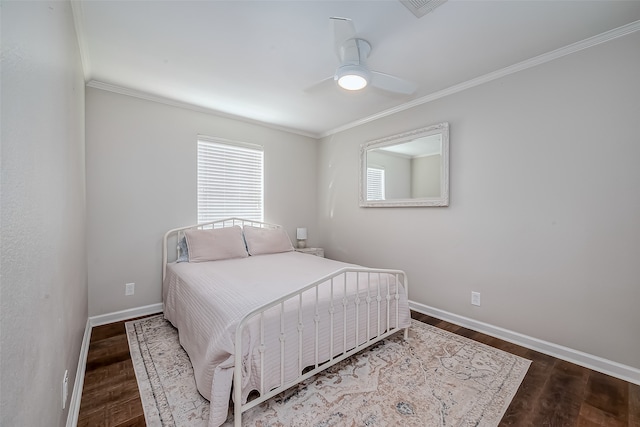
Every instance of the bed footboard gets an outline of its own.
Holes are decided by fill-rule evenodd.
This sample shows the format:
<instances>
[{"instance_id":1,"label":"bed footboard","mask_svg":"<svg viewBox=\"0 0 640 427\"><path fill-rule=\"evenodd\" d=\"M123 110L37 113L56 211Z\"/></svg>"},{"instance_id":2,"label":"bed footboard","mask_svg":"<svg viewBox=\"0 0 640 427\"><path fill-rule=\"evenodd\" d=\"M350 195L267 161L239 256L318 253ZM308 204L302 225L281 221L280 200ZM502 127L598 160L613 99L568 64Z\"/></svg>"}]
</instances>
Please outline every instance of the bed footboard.
<instances>
[{"instance_id":1,"label":"bed footboard","mask_svg":"<svg viewBox=\"0 0 640 427\"><path fill-rule=\"evenodd\" d=\"M353 268L344 268L324 277L297 291L263 306L246 315L237 326L235 340L235 360L233 386L234 412L234 425L240 427L243 413L274 396L362 350L403 329L406 340L408 333L408 284L406 274L400 270ZM249 381L260 396L243 404L243 392Z\"/></svg>"}]
</instances>

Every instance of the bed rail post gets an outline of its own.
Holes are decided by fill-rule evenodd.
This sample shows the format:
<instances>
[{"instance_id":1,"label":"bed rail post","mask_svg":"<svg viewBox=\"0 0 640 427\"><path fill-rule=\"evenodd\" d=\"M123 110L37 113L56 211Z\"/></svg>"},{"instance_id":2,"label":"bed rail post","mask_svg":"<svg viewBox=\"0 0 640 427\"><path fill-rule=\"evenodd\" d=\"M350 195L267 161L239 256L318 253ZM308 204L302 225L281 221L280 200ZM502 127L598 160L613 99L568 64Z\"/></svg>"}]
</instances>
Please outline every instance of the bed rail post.
<instances>
[{"instance_id":1,"label":"bed rail post","mask_svg":"<svg viewBox=\"0 0 640 427\"><path fill-rule=\"evenodd\" d=\"M242 415L242 339L241 341L243 324L241 322L236 331L235 355L233 382L233 393L234 415L234 427L241 427Z\"/></svg>"}]
</instances>

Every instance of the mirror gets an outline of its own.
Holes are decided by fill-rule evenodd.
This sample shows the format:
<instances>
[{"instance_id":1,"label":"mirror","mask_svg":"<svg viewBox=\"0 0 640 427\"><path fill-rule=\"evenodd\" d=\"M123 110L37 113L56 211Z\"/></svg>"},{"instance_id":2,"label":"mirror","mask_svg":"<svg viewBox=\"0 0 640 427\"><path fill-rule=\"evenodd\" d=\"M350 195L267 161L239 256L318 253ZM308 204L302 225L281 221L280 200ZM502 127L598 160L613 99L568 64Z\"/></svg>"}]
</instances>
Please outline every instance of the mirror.
<instances>
[{"instance_id":1,"label":"mirror","mask_svg":"<svg viewBox=\"0 0 640 427\"><path fill-rule=\"evenodd\" d=\"M449 206L449 126L447 122L387 137L362 144L360 155L360 207L402 207L425 206Z\"/></svg>"}]
</instances>

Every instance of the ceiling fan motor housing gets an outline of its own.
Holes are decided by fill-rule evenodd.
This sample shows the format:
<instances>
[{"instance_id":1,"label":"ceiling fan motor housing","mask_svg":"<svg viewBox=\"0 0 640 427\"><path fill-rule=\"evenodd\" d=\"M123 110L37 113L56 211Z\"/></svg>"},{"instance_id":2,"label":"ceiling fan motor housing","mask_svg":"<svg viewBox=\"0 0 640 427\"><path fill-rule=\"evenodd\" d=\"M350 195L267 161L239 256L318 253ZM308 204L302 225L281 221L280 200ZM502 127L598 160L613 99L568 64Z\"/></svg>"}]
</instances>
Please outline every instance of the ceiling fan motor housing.
<instances>
[{"instance_id":1,"label":"ceiling fan motor housing","mask_svg":"<svg viewBox=\"0 0 640 427\"><path fill-rule=\"evenodd\" d=\"M371 51L371 46L369 42L360 38L352 38L345 41L339 48L339 56L342 64L363 64L368 57Z\"/></svg>"},{"instance_id":2,"label":"ceiling fan motor housing","mask_svg":"<svg viewBox=\"0 0 640 427\"><path fill-rule=\"evenodd\" d=\"M371 79L371 74L367 68L361 65L356 65L348 64L338 67L335 74L334 79L338 84L341 87L348 90L359 90L367 86Z\"/></svg>"}]
</instances>

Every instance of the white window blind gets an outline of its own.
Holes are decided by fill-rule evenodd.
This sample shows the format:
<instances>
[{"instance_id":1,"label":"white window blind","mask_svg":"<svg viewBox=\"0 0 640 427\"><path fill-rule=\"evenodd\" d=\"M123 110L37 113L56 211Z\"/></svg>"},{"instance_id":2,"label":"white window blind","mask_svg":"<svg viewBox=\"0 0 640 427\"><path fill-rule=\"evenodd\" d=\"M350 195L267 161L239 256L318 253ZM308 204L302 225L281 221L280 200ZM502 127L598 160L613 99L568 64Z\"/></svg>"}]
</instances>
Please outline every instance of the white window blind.
<instances>
[{"instance_id":1,"label":"white window blind","mask_svg":"<svg viewBox=\"0 0 640 427\"><path fill-rule=\"evenodd\" d=\"M263 148L256 145L232 142L220 139L199 137L197 153L197 181L198 223L207 222L232 217L239 217L263 222Z\"/></svg>"},{"instance_id":2,"label":"white window blind","mask_svg":"<svg viewBox=\"0 0 640 427\"><path fill-rule=\"evenodd\" d=\"M367 167L367 200L385 200L385 170L381 168Z\"/></svg>"}]
</instances>

